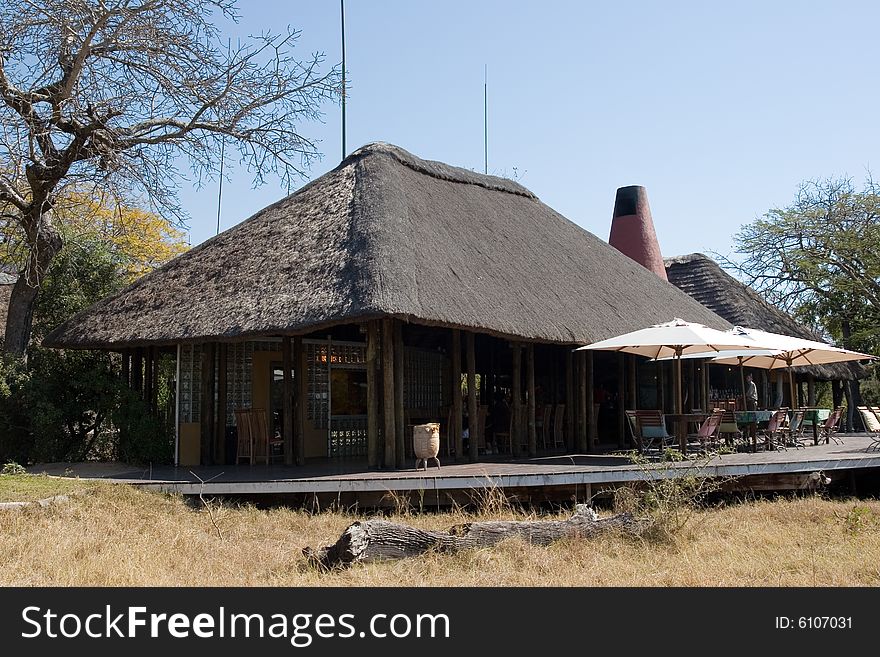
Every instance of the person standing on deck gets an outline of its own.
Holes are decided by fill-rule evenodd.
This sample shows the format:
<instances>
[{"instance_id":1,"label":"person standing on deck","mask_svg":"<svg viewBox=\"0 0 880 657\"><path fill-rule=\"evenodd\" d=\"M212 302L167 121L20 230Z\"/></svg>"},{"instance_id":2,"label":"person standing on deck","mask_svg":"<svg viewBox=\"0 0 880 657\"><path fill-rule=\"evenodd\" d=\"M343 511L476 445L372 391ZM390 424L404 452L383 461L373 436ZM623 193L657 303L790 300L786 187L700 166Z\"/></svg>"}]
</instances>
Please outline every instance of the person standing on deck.
<instances>
[{"instance_id":1,"label":"person standing on deck","mask_svg":"<svg viewBox=\"0 0 880 657\"><path fill-rule=\"evenodd\" d=\"M750 373L745 376L746 386L746 410L751 411L756 411L758 408L758 394L757 387L753 379L753 375Z\"/></svg>"},{"instance_id":2,"label":"person standing on deck","mask_svg":"<svg viewBox=\"0 0 880 657\"><path fill-rule=\"evenodd\" d=\"M753 379L753 375L749 373L745 375L746 387L745 407L747 411L757 411L758 407L758 394L757 387ZM749 423L748 427L750 439L754 439L757 432L757 422L754 421Z\"/></svg>"}]
</instances>

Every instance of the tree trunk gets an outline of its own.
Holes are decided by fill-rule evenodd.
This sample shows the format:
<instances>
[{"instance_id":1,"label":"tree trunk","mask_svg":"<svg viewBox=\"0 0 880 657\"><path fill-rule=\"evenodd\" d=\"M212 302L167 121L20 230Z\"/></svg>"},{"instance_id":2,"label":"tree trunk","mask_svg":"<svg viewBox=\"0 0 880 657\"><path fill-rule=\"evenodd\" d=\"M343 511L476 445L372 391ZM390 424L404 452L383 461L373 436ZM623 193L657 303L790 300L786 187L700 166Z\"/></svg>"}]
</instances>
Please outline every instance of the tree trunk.
<instances>
[{"instance_id":1,"label":"tree trunk","mask_svg":"<svg viewBox=\"0 0 880 657\"><path fill-rule=\"evenodd\" d=\"M23 226L28 237L29 254L24 268L14 286L9 300L3 348L6 353L21 355L26 353L31 334L34 307L42 280L52 261L61 249L63 242L60 234L53 226L49 213L32 212L30 217L25 217Z\"/></svg>"},{"instance_id":2,"label":"tree trunk","mask_svg":"<svg viewBox=\"0 0 880 657\"><path fill-rule=\"evenodd\" d=\"M860 383L858 379L843 382L844 392L847 402L845 422L846 431L855 431L855 418L859 416L859 422L861 419L858 413L855 412L856 406L861 404ZM844 348L852 349L851 335L852 331L851 327L851 323L849 319L843 319L841 323L841 329Z\"/></svg>"},{"instance_id":3,"label":"tree trunk","mask_svg":"<svg viewBox=\"0 0 880 657\"><path fill-rule=\"evenodd\" d=\"M334 545L316 549L305 547L302 552L312 564L323 568L346 567L354 564L418 556L432 550L451 553L469 549L491 547L508 538L519 538L531 544L546 545L563 538L591 538L612 530L638 536L647 526L647 521L635 519L631 514L625 513L602 519L587 504L578 504L573 516L567 520L523 521L492 521L467 523L451 527L447 532L428 531L402 524L380 520L358 521L349 526Z\"/></svg>"}]
</instances>

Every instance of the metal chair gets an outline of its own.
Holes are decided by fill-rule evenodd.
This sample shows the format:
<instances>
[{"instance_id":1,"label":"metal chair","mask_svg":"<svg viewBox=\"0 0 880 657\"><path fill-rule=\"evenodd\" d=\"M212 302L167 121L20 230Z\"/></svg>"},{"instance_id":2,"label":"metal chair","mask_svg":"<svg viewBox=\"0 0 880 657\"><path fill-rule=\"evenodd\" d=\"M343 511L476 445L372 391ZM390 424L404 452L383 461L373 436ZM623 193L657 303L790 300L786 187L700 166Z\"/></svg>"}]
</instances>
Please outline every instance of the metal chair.
<instances>
[{"instance_id":1,"label":"metal chair","mask_svg":"<svg viewBox=\"0 0 880 657\"><path fill-rule=\"evenodd\" d=\"M636 446L640 453L644 453L645 449L638 424L638 418L635 410L625 410L627 421L627 425L629 428L631 440L632 444Z\"/></svg>"},{"instance_id":2,"label":"metal chair","mask_svg":"<svg viewBox=\"0 0 880 657\"><path fill-rule=\"evenodd\" d=\"M635 410L640 441L645 450L652 448L657 441L659 443L658 448L662 450L667 443L675 442L675 437L667 432L664 415L658 410Z\"/></svg>"},{"instance_id":3,"label":"metal chair","mask_svg":"<svg viewBox=\"0 0 880 657\"><path fill-rule=\"evenodd\" d=\"M803 440L805 410L801 409L795 409L792 414L787 427L782 429L783 439L786 445L798 448L805 448L805 444Z\"/></svg>"},{"instance_id":4,"label":"metal chair","mask_svg":"<svg viewBox=\"0 0 880 657\"><path fill-rule=\"evenodd\" d=\"M778 448L785 449L784 433L788 425L788 407L781 408L774 412L770 419L766 428L758 431L758 435L764 437L765 448L769 450Z\"/></svg>"},{"instance_id":5,"label":"metal chair","mask_svg":"<svg viewBox=\"0 0 880 657\"><path fill-rule=\"evenodd\" d=\"M823 424L819 428L819 437L820 441L824 438L827 445L831 440L836 444L843 445L844 441L837 434L838 429L843 413L843 407L838 407L833 410Z\"/></svg>"},{"instance_id":6,"label":"metal chair","mask_svg":"<svg viewBox=\"0 0 880 657\"><path fill-rule=\"evenodd\" d=\"M706 443L710 443L713 446L718 439L719 429L724 412L723 409L715 409L703 422L696 433L688 434L688 440L695 439L699 441L703 451L706 451Z\"/></svg>"}]
</instances>

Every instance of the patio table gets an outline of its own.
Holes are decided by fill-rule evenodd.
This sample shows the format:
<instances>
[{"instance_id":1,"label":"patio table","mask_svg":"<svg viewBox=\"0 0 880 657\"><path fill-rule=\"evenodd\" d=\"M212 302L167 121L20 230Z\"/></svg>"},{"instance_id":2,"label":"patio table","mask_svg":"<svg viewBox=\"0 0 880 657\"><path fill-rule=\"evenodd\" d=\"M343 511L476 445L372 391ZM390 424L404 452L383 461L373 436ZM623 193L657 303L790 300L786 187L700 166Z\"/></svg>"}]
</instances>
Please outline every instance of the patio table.
<instances>
[{"instance_id":1,"label":"patio table","mask_svg":"<svg viewBox=\"0 0 880 657\"><path fill-rule=\"evenodd\" d=\"M818 430L819 423L824 422L830 416L831 410L826 408L804 407L799 410L804 410L804 423L809 423L812 427L814 445L819 445ZM828 443L828 438L826 438L826 443Z\"/></svg>"},{"instance_id":2,"label":"patio table","mask_svg":"<svg viewBox=\"0 0 880 657\"><path fill-rule=\"evenodd\" d=\"M683 454L687 454L687 424L694 423L700 424L709 417L709 413L693 412L690 413L670 414L671 413L664 414L664 418L674 423L675 429L675 434L678 439L680 448Z\"/></svg>"},{"instance_id":3,"label":"patio table","mask_svg":"<svg viewBox=\"0 0 880 657\"><path fill-rule=\"evenodd\" d=\"M757 452L757 424L766 424L773 415L773 411L767 410L756 410L754 411L735 411L735 416L737 424L745 425L749 425L749 432L752 442L752 450Z\"/></svg>"}]
</instances>

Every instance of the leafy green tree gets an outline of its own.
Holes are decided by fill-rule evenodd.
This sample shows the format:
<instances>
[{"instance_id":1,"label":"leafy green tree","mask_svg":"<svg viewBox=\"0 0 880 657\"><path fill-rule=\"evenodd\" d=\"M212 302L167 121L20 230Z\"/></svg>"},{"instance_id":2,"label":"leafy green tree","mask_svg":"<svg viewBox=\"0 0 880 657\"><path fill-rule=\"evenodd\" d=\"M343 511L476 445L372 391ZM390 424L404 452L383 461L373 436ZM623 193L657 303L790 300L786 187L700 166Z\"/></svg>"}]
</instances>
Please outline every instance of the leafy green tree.
<instances>
[{"instance_id":1,"label":"leafy green tree","mask_svg":"<svg viewBox=\"0 0 880 657\"><path fill-rule=\"evenodd\" d=\"M869 175L859 190L851 178L833 178L803 182L793 203L787 207L771 209L761 218L743 227L734 239L739 260L720 257L722 264L738 273L740 279L755 289L771 302L841 346L869 353L880 353L880 188ZM850 409L859 399L859 387L857 382L846 391ZM875 381L866 387L871 392L877 387Z\"/></svg>"},{"instance_id":2,"label":"leafy green tree","mask_svg":"<svg viewBox=\"0 0 880 657\"><path fill-rule=\"evenodd\" d=\"M722 258L723 264L736 270L742 280L762 294L773 304L791 313L845 347L874 352L880 347L880 189L870 177L859 190L850 177L806 182L801 185L794 203L787 207L772 209L761 218L743 227L735 237L736 252L742 257L736 262Z\"/></svg>"},{"instance_id":3,"label":"leafy green tree","mask_svg":"<svg viewBox=\"0 0 880 657\"><path fill-rule=\"evenodd\" d=\"M164 461L170 457L170 436L156 416L148 411L137 393L128 389L119 377L119 364L109 352L42 349L38 342L59 324L99 299L115 292L128 283L133 265L138 264L143 244L131 251L125 243L111 242L89 230L70 236L44 279L33 317L33 341L27 362L10 354L0 357L0 457L19 462L121 458L128 461ZM119 426L126 429L120 437Z\"/></svg>"}]
</instances>

